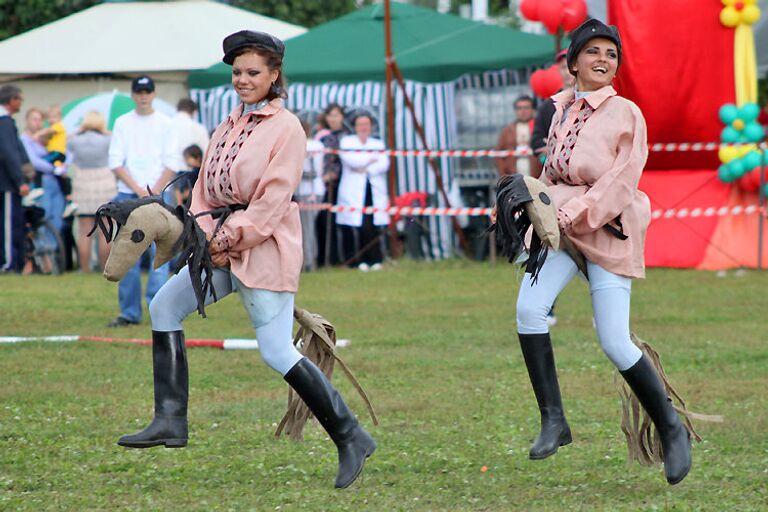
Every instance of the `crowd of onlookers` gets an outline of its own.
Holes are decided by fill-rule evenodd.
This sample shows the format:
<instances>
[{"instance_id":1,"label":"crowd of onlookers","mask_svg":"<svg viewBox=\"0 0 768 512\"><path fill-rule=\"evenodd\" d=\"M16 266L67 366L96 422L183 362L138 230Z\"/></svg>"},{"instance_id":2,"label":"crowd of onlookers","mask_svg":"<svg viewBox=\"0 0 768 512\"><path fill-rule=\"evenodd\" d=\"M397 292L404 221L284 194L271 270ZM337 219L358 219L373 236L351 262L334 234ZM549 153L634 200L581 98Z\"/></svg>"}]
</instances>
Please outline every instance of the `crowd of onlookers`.
<instances>
[{"instance_id":1,"label":"crowd of onlookers","mask_svg":"<svg viewBox=\"0 0 768 512\"><path fill-rule=\"evenodd\" d=\"M54 271L53 262L44 260L42 266L33 267L25 240L29 233L29 207L44 213L44 220L58 235L44 234L36 240L37 248L47 247L53 255L61 244L65 257L64 270L100 271L107 260L109 245L98 230L93 232L96 209L104 203L137 195L143 187L137 186L142 174L157 164L175 176L182 174L163 195L167 203L179 204L188 200L202 164L209 137L207 130L195 120L198 106L187 97L178 102L176 116L170 119L151 108L155 85L149 77L139 77L132 82L132 96L138 109L128 114L110 132L105 116L96 110L85 113L74 133L68 133L62 122L62 110L57 104L44 109L33 106L23 112L23 129L19 134L12 116L22 111L23 91L15 85L0 86L0 242L0 266L3 272L32 273ZM385 145L372 135L377 126L373 114L361 110L348 115L339 104L331 104L311 121L302 120L307 136L307 150L302 179L294 198L303 205L334 204L359 208L365 206L385 207L389 204L388 181L389 157L383 153L348 152L332 153L325 149L382 150ZM380 269L386 252L385 226L389 224L389 215L381 212L365 216L359 209L335 214L323 209L302 208L301 216L304 245L304 270L310 271L323 266L351 266L365 271ZM140 148L156 146L161 138L173 147L160 147L155 153ZM143 108L152 115L134 115ZM168 130L167 138L156 134Z\"/></svg>"}]
</instances>

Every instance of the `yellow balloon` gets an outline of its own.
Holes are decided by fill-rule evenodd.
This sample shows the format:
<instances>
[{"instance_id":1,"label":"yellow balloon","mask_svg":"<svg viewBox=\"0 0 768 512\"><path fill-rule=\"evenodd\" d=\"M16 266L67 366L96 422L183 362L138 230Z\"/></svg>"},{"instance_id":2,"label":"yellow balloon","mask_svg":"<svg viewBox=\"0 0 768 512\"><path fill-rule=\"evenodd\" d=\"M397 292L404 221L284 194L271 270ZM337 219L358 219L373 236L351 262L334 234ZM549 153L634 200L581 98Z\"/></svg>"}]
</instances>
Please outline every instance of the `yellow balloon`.
<instances>
[{"instance_id":1,"label":"yellow balloon","mask_svg":"<svg viewBox=\"0 0 768 512\"><path fill-rule=\"evenodd\" d=\"M731 6L735 4L737 0L722 0L722 4L726 6Z\"/></svg>"},{"instance_id":2,"label":"yellow balloon","mask_svg":"<svg viewBox=\"0 0 768 512\"><path fill-rule=\"evenodd\" d=\"M757 146L754 144L743 144L738 146L738 157L740 158L753 151L757 149Z\"/></svg>"},{"instance_id":3,"label":"yellow balloon","mask_svg":"<svg viewBox=\"0 0 768 512\"><path fill-rule=\"evenodd\" d=\"M753 24L760 18L761 12L759 8L755 5L745 5L741 12L742 22L750 25Z\"/></svg>"},{"instance_id":4,"label":"yellow balloon","mask_svg":"<svg viewBox=\"0 0 768 512\"><path fill-rule=\"evenodd\" d=\"M736 119L732 124L733 128L739 131L743 130L745 126L744 120L740 119Z\"/></svg>"},{"instance_id":5,"label":"yellow balloon","mask_svg":"<svg viewBox=\"0 0 768 512\"><path fill-rule=\"evenodd\" d=\"M734 27L738 25L741 21L741 17L739 13L735 8L731 6L727 6L721 10L720 19L721 23L727 27Z\"/></svg>"},{"instance_id":6,"label":"yellow balloon","mask_svg":"<svg viewBox=\"0 0 768 512\"><path fill-rule=\"evenodd\" d=\"M718 154L719 158L722 163L726 164L735 159L739 157L739 149L735 146L724 146L719 149Z\"/></svg>"},{"instance_id":7,"label":"yellow balloon","mask_svg":"<svg viewBox=\"0 0 768 512\"><path fill-rule=\"evenodd\" d=\"M743 4L748 5L752 5L757 3L757 0L742 0ZM735 0L733 0L732 4L733 3L735 3ZM732 0L727 0L730 1Z\"/></svg>"}]
</instances>

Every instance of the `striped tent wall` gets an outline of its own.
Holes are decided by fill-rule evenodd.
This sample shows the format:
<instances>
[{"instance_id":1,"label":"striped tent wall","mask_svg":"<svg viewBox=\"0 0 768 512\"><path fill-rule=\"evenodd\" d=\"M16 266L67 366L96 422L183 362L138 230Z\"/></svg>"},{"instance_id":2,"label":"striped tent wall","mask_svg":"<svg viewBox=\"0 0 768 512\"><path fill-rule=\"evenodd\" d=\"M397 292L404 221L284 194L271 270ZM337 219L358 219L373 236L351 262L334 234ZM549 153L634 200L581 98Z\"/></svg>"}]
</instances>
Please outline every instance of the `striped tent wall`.
<instances>
[{"instance_id":1,"label":"striped tent wall","mask_svg":"<svg viewBox=\"0 0 768 512\"><path fill-rule=\"evenodd\" d=\"M378 118L384 121L386 109L386 92L382 83L364 82L353 84L290 84L286 107L295 112L306 110L322 110L329 104L335 102L347 108L366 106L378 107ZM423 125L430 149L452 147L453 84L424 84L408 81L406 87L415 107L417 117ZM411 191L423 191L428 193L436 205L444 206L444 201L438 192L435 177L425 158L419 157L397 157L396 162L397 168L398 194ZM199 89L190 91L192 99L198 104L200 121L211 131L239 104L238 96L230 86L223 86L211 89ZM441 217L427 217L428 235L423 241L422 248L424 254L431 259L442 259L453 255L455 242L450 219ZM395 95L395 135L396 147L400 149L423 148L399 86ZM443 157L436 160L447 189L453 183L450 158ZM456 192L451 203L454 207L460 198ZM382 138L386 140L386 125L382 122Z\"/></svg>"},{"instance_id":2,"label":"striped tent wall","mask_svg":"<svg viewBox=\"0 0 768 512\"><path fill-rule=\"evenodd\" d=\"M424 129L429 149L451 149L457 147L455 95L458 91L526 84L531 70L500 70L464 76L453 82L439 83L425 83L406 81L406 90L414 106L417 119ZM306 110L321 110L331 103L338 103L346 108L361 107L377 107L382 139L386 140L385 126L386 94L383 82L362 82L351 84L328 83L316 85L296 83L290 85L286 107L295 112ZM445 206L445 202L437 187L435 175L425 157L396 157L398 194L413 191L428 192L432 205ZM199 104L199 119L209 130L213 130L239 102L237 95L229 85L211 89L194 89L190 91L191 98ZM430 259L442 259L453 255L456 247L456 239L450 218L445 217L427 217L424 221L428 228L428 235L423 239L422 251ZM406 105L405 97L400 87L395 85L395 144L397 149L420 149L424 148ZM434 159L441 173L451 206L462 206L458 180L455 179L456 162L448 156Z\"/></svg>"}]
</instances>

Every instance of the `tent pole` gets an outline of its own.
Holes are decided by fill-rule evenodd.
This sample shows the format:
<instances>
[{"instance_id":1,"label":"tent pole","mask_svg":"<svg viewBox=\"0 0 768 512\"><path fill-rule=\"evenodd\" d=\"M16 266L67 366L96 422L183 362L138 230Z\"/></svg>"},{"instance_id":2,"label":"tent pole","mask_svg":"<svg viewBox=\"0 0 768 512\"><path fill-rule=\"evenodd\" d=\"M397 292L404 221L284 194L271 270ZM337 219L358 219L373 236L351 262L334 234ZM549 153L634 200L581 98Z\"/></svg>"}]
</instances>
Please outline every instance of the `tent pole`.
<instances>
[{"instance_id":1,"label":"tent pole","mask_svg":"<svg viewBox=\"0 0 768 512\"><path fill-rule=\"evenodd\" d=\"M390 0L384 0L384 6L385 14L384 21L385 43L385 62L386 100L387 146L391 149L395 149L394 116L394 105L392 77L392 69L394 61L392 50L391 17L391 7ZM390 205L395 205L395 200L397 188L397 177L396 160L395 155L389 155L390 163L388 175L388 182ZM401 252L394 220L394 216L391 216L388 228L389 232L390 256L395 259L401 256Z\"/></svg>"},{"instance_id":2,"label":"tent pole","mask_svg":"<svg viewBox=\"0 0 768 512\"><path fill-rule=\"evenodd\" d=\"M395 76L404 96L405 102L407 107L410 111L415 128L423 145L424 149L429 150L427 140L423 129L417 118L414 105L407 93L404 79L397 63L393 61L392 66ZM437 185L442 196L446 207L451 208L450 201L446 192L441 172L439 167L433 158L427 157L428 162L435 175ZM465 257L469 257L471 253L465 237L456 217L451 217L453 227L463 251L464 251Z\"/></svg>"},{"instance_id":3,"label":"tent pole","mask_svg":"<svg viewBox=\"0 0 768 512\"><path fill-rule=\"evenodd\" d=\"M757 270L762 270L762 261L764 237L763 238L764 224L766 216L765 208L766 202L766 183L765 176L766 168L765 164L766 160L766 156L765 149L760 149L761 162L759 167L760 171L760 183L758 193L759 218L758 221L758 243L757 266Z\"/></svg>"}]
</instances>

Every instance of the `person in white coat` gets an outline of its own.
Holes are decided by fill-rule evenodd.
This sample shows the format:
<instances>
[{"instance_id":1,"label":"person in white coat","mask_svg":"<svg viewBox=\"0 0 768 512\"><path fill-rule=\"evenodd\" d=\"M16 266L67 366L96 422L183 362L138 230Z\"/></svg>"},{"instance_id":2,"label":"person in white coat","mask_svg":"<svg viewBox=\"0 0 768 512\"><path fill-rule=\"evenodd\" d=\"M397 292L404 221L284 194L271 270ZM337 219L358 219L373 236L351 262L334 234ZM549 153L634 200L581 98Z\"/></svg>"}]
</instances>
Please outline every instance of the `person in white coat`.
<instances>
[{"instance_id":1,"label":"person in white coat","mask_svg":"<svg viewBox=\"0 0 768 512\"><path fill-rule=\"evenodd\" d=\"M381 236L382 227L389 225L389 214L385 211L378 211L373 214L364 215L359 208L370 206L383 209L389 207L388 183L389 157L384 152L341 152L342 172L339 188L337 205L343 207L356 207L354 211L339 211L335 217L340 229L344 254L344 260L364 271L380 269L383 260L385 237ZM354 118L354 134L346 136L340 141L340 149L367 150L385 150L384 142L371 136L373 121L369 114L363 113Z\"/></svg>"}]
</instances>

